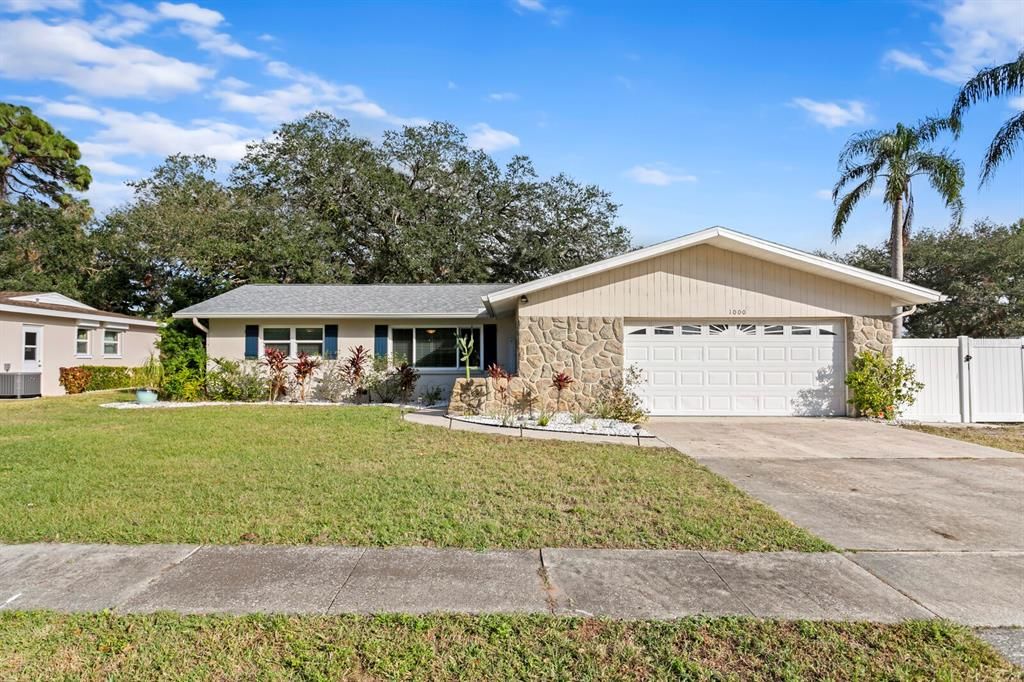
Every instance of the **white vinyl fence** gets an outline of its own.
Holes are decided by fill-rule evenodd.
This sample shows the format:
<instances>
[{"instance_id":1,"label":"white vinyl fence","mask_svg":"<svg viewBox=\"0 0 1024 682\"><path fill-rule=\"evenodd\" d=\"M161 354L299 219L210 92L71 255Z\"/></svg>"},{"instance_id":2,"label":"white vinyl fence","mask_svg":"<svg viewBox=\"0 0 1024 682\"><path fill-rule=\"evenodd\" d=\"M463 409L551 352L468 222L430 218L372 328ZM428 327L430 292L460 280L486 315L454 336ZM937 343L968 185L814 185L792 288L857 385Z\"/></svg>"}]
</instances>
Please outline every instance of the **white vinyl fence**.
<instances>
[{"instance_id":1,"label":"white vinyl fence","mask_svg":"<svg viewBox=\"0 0 1024 682\"><path fill-rule=\"evenodd\" d=\"M925 385L914 403L901 417L908 420L947 422L1009 422L1024 421L1024 337L1012 339L977 339L959 337L955 339L898 339L894 341L894 354L916 368L918 379Z\"/></svg>"}]
</instances>

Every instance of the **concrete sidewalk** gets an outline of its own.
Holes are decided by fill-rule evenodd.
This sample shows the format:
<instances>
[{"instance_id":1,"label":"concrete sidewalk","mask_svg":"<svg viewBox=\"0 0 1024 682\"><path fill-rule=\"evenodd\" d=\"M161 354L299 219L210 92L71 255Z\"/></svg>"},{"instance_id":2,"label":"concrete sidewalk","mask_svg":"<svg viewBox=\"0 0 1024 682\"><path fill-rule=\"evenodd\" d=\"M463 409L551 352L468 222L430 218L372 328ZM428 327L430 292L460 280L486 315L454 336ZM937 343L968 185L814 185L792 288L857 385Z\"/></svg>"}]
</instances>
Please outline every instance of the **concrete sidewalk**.
<instances>
[{"instance_id":1,"label":"concrete sidewalk","mask_svg":"<svg viewBox=\"0 0 1024 682\"><path fill-rule=\"evenodd\" d=\"M122 612L238 613L267 612L302 613L460 612L469 613L523 612L663 619L695 615L738 615L790 619L897 621L905 619L943 617L973 626L1024 626L1024 553L748 553L653 550L601 550L567 549L470 551L456 549L257 546L0 544L0 609L82 611L113 609Z\"/></svg>"}]
</instances>

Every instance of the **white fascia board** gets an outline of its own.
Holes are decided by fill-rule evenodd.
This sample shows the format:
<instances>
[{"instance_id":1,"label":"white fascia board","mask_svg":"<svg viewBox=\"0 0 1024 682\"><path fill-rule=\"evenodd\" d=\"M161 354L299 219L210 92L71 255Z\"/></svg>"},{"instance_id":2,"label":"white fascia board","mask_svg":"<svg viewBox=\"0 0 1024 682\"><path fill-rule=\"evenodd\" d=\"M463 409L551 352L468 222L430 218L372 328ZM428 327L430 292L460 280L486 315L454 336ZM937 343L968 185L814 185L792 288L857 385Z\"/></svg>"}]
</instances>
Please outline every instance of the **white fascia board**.
<instances>
[{"instance_id":1,"label":"white fascia board","mask_svg":"<svg viewBox=\"0 0 1024 682\"><path fill-rule=\"evenodd\" d=\"M891 295L899 303L928 303L946 300L940 292L851 266L720 227L713 227L608 259L495 292L482 297L486 304L494 305L536 291L704 243L719 245L728 250L730 245L746 247L743 249L733 249L754 257L769 258L775 262L836 279Z\"/></svg>"},{"instance_id":2,"label":"white fascia board","mask_svg":"<svg viewBox=\"0 0 1024 682\"><path fill-rule=\"evenodd\" d=\"M65 319L88 320L105 323L123 324L133 326L150 327L155 328L159 326L159 322L138 318L127 319L116 317L106 316L101 313L91 314L84 311L75 312L51 310L6 304L0 304L0 312L6 312L44 317L52 317Z\"/></svg>"},{"instance_id":3,"label":"white fascia board","mask_svg":"<svg viewBox=\"0 0 1024 682\"><path fill-rule=\"evenodd\" d=\"M482 308L476 313L389 313L339 314L325 313L323 311L313 312L276 313L264 312L229 313L179 311L171 316L176 319L292 319L308 318L329 319L475 319L492 317L487 313L486 308Z\"/></svg>"}]
</instances>

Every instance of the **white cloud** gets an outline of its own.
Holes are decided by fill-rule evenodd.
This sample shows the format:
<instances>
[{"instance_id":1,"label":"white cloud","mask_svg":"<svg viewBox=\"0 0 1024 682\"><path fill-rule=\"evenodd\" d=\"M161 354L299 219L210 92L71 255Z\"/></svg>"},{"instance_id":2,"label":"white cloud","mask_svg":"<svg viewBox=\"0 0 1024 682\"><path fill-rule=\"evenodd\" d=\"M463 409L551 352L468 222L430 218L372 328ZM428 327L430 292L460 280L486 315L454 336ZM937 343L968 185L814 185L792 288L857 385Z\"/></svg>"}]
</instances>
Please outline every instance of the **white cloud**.
<instances>
[{"instance_id":1,"label":"white cloud","mask_svg":"<svg viewBox=\"0 0 1024 682\"><path fill-rule=\"evenodd\" d=\"M0 12L15 13L23 13L40 12L48 10L71 11L78 11L81 7L81 0L0 0Z\"/></svg>"},{"instance_id":2,"label":"white cloud","mask_svg":"<svg viewBox=\"0 0 1024 682\"><path fill-rule=\"evenodd\" d=\"M684 182L697 182L697 176L690 174L682 174L657 165L636 165L626 171L625 175L637 183L656 186L669 186L673 184Z\"/></svg>"},{"instance_id":3,"label":"white cloud","mask_svg":"<svg viewBox=\"0 0 1024 682\"><path fill-rule=\"evenodd\" d=\"M539 0L515 0L513 7L519 13L530 12L546 16L552 25L559 25L569 14L568 8L562 7L550 6Z\"/></svg>"},{"instance_id":4,"label":"white cloud","mask_svg":"<svg viewBox=\"0 0 1024 682\"><path fill-rule=\"evenodd\" d=\"M459 88L458 84L453 81L449 80L447 83L447 89L450 90L455 90Z\"/></svg>"},{"instance_id":5,"label":"white cloud","mask_svg":"<svg viewBox=\"0 0 1024 682\"><path fill-rule=\"evenodd\" d=\"M485 123L478 123L470 127L467 137L467 141L470 147L477 148L489 153L518 146L520 142L519 138L511 133L493 128Z\"/></svg>"},{"instance_id":6,"label":"white cloud","mask_svg":"<svg viewBox=\"0 0 1024 682\"><path fill-rule=\"evenodd\" d=\"M225 110L252 114L261 120L273 124L296 118L317 109L332 111L343 115L349 113L395 125L418 125L426 122L422 119L401 117L390 113L380 105L368 99L362 89L354 85L333 83L314 74L303 72L283 62L276 61L267 63L267 71L271 76L292 82L284 87L258 92L244 92L243 82L236 79L226 79L221 82L222 87L212 93Z\"/></svg>"},{"instance_id":7,"label":"white cloud","mask_svg":"<svg viewBox=\"0 0 1024 682\"><path fill-rule=\"evenodd\" d=\"M114 175L135 175L135 169L122 160L150 157L162 158L175 153L194 154L207 154L221 161L237 161L244 154L246 144L257 135L257 131L222 121L195 120L188 125L180 125L155 113L136 113L107 108L98 108L76 103L46 101L40 109L45 116L57 118L68 118L95 123L100 128L79 144L85 164L99 172Z\"/></svg>"},{"instance_id":8,"label":"white cloud","mask_svg":"<svg viewBox=\"0 0 1024 682\"><path fill-rule=\"evenodd\" d=\"M519 94L512 92L495 92L487 95L487 99L494 102L515 101L519 99Z\"/></svg>"},{"instance_id":9,"label":"white cloud","mask_svg":"<svg viewBox=\"0 0 1024 682\"><path fill-rule=\"evenodd\" d=\"M883 62L898 69L908 69L955 84L961 84L982 68L1011 61L1024 46L1024 31L1022 27L1022 9L1020 3L1013 0L956 0L944 2L939 11L943 22L935 28L942 46L928 48L926 58L915 53L897 49L890 50L883 56Z\"/></svg>"},{"instance_id":10,"label":"white cloud","mask_svg":"<svg viewBox=\"0 0 1024 682\"><path fill-rule=\"evenodd\" d=\"M1019 97L1014 97L1009 99L1008 103L1011 108L1017 111L1024 111L1024 96Z\"/></svg>"},{"instance_id":11,"label":"white cloud","mask_svg":"<svg viewBox=\"0 0 1024 682\"><path fill-rule=\"evenodd\" d=\"M159 2L156 7L157 12L164 17L213 28L223 22L224 16L219 12L201 7L194 3L187 3L177 4L165 2Z\"/></svg>"},{"instance_id":12,"label":"white cloud","mask_svg":"<svg viewBox=\"0 0 1024 682\"><path fill-rule=\"evenodd\" d=\"M257 39L264 42L275 42L277 39L272 35L268 33L264 33L259 35Z\"/></svg>"},{"instance_id":13,"label":"white cloud","mask_svg":"<svg viewBox=\"0 0 1024 682\"><path fill-rule=\"evenodd\" d=\"M238 43L228 34L215 30L224 20L224 16L219 12L201 7L194 3L177 4L160 1L156 7L157 14L163 18L177 21L181 32L195 40L200 49L213 53L238 58L257 58L263 55Z\"/></svg>"},{"instance_id":14,"label":"white cloud","mask_svg":"<svg viewBox=\"0 0 1024 682\"><path fill-rule=\"evenodd\" d=\"M828 201L832 201L832 191L827 189L820 189L815 192L815 196L820 199Z\"/></svg>"},{"instance_id":15,"label":"white cloud","mask_svg":"<svg viewBox=\"0 0 1024 682\"><path fill-rule=\"evenodd\" d=\"M109 46L97 40L88 26L80 23L47 24L35 19L20 19L0 23L0 72L0 76L16 80L48 80L61 83L81 92L99 96L118 97L151 97L199 90L203 80L214 75L210 68L163 55L146 48L130 45Z\"/></svg>"},{"instance_id":16,"label":"white cloud","mask_svg":"<svg viewBox=\"0 0 1024 682\"><path fill-rule=\"evenodd\" d=\"M815 122L828 128L833 128L865 123L869 120L865 105L860 101L832 102L821 102L805 98L794 98L791 104L805 110Z\"/></svg>"}]
</instances>

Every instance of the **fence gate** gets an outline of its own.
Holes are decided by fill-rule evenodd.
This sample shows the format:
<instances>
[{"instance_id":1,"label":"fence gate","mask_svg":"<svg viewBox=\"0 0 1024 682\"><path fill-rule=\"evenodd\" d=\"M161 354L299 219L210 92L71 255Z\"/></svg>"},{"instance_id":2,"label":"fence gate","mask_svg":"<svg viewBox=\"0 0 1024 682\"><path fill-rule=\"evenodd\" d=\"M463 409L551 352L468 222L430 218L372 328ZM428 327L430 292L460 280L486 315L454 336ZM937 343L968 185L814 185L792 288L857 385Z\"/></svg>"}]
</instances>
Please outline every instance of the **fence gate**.
<instances>
[{"instance_id":1,"label":"fence gate","mask_svg":"<svg viewBox=\"0 0 1024 682\"><path fill-rule=\"evenodd\" d=\"M959 337L955 339L898 339L894 341L894 354L916 368L918 379L925 384L916 401L902 416L907 419L923 421L966 422L1007 422L1024 421L1024 338L1008 339L975 339Z\"/></svg>"}]
</instances>

